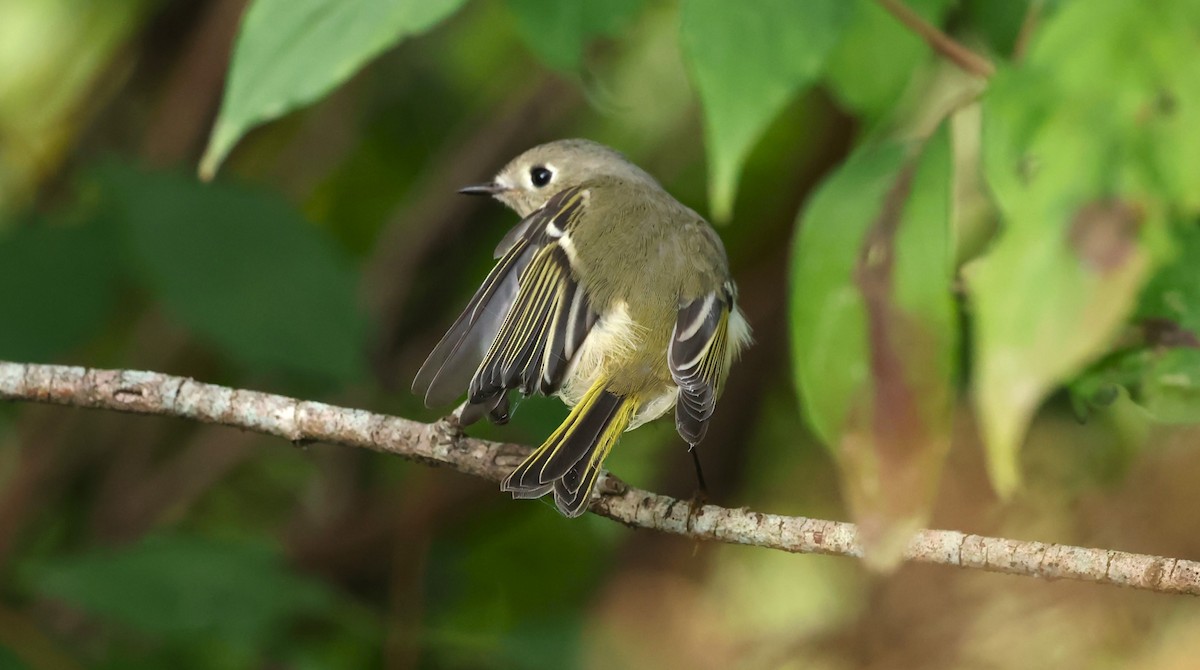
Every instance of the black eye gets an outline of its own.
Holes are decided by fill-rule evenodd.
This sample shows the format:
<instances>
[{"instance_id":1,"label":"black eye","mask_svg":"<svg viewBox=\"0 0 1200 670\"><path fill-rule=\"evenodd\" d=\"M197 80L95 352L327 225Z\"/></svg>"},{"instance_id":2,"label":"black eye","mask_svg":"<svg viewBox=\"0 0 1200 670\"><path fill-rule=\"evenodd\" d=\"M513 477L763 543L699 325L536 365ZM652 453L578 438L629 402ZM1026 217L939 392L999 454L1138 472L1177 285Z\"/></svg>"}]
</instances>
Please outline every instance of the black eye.
<instances>
[{"instance_id":1,"label":"black eye","mask_svg":"<svg viewBox=\"0 0 1200 670\"><path fill-rule=\"evenodd\" d=\"M542 166L536 166L530 169L531 182L536 188L541 188L549 184L552 178L553 174L550 170Z\"/></svg>"}]
</instances>

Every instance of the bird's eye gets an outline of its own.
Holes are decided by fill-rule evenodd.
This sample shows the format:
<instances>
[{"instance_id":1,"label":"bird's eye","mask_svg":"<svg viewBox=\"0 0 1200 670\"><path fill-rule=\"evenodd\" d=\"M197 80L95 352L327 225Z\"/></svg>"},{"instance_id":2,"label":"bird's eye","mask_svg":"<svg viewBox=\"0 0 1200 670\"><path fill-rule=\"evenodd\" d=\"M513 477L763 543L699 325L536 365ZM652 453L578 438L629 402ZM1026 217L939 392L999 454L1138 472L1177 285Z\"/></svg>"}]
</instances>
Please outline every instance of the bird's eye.
<instances>
[{"instance_id":1,"label":"bird's eye","mask_svg":"<svg viewBox=\"0 0 1200 670\"><path fill-rule=\"evenodd\" d=\"M536 166L530 169L531 182L536 188L541 188L549 184L553 176L552 171L542 166Z\"/></svg>"}]
</instances>

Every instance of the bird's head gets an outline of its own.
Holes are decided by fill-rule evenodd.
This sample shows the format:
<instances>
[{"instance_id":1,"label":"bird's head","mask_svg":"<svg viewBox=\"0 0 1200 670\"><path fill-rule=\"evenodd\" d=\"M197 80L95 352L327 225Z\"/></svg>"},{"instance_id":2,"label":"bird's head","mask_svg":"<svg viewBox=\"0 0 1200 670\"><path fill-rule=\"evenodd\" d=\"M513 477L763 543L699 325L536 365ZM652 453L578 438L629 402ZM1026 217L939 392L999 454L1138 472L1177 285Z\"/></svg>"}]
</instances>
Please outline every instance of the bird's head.
<instances>
[{"instance_id":1,"label":"bird's head","mask_svg":"<svg viewBox=\"0 0 1200 670\"><path fill-rule=\"evenodd\" d=\"M597 178L615 178L658 186L657 182L648 174L614 150L593 141L580 139L566 139L543 144L530 149L513 159L488 183L465 187L459 192L474 195L492 195L523 217L541 208L557 193Z\"/></svg>"}]
</instances>

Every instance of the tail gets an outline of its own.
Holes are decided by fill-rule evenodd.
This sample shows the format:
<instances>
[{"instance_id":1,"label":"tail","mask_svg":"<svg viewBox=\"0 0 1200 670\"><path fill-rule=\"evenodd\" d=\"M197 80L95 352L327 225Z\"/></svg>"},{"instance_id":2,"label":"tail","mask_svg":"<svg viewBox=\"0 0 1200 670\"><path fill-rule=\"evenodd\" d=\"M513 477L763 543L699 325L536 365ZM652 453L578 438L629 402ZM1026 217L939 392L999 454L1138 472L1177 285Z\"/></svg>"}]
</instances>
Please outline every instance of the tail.
<instances>
[{"instance_id":1,"label":"tail","mask_svg":"<svg viewBox=\"0 0 1200 670\"><path fill-rule=\"evenodd\" d=\"M586 510L603 462L620 435L626 428L637 411L639 403L633 398L620 396L605 390L603 381L598 379L555 432L503 481L501 490L511 492L514 498L527 499L540 497L553 491L558 510L567 517L577 517Z\"/></svg>"}]
</instances>

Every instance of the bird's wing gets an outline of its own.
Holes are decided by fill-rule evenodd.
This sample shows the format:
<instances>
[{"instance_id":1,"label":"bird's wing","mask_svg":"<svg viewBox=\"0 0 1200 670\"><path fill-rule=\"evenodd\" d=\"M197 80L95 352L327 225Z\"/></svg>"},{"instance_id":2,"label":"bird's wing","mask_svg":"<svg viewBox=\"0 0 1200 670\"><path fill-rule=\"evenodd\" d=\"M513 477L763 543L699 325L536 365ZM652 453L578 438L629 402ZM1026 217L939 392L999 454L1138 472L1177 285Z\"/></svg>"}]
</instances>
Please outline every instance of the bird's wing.
<instances>
[{"instance_id":1,"label":"bird's wing","mask_svg":"<svg viewBox=\"0 0 1200 670\"><path fill-rule=\"evenodd\" d=\"M571 265L571 257L563 243L582 212L586 197L581 189L570 189L550 203L559 213L537 227L531 226L526 234L539 234L543 242L519 277L517 294L470 384L468 399L473 404L483 403L512 389L518 389L525 395L536 393L550 395L559 389L569 366L597 318L584 289L577 281Z\"/></svg>"},{"instance_id":2,"label":"bird's wing","mask_svg":"<svg viewBox=\"0 0 1200 670\"><path fill-rule=\"evenodd\" d=\"M727 371L730 333L730 320L734 305L734 290L731 283L727 283L722 289L708 293L685 304L678 310L676 322L668 350L668 365L673 378L680 390L676 405L676 423L679 434L690 444L695 445L704 437Z\"/></svg>"},{"instance_id":3,"label":"bird's wing","mask_svg":"<svg viewBox=\"0 0 1200 670\"><path fill-rule=\"evenodd\" d=\"M570 229L581 213L585 198L581 189L568 189L552 198L545 206L525 219L502 241L500 260L460 316L432 352L414 380L413 391L424 394L427 406L447 404L469 389L470 403L492 407L511 389L519 388L526 393L556 391L570 362L596 319L586 296L572 276L569 259L558 239Z\"/></svg>"}]
</instances>

